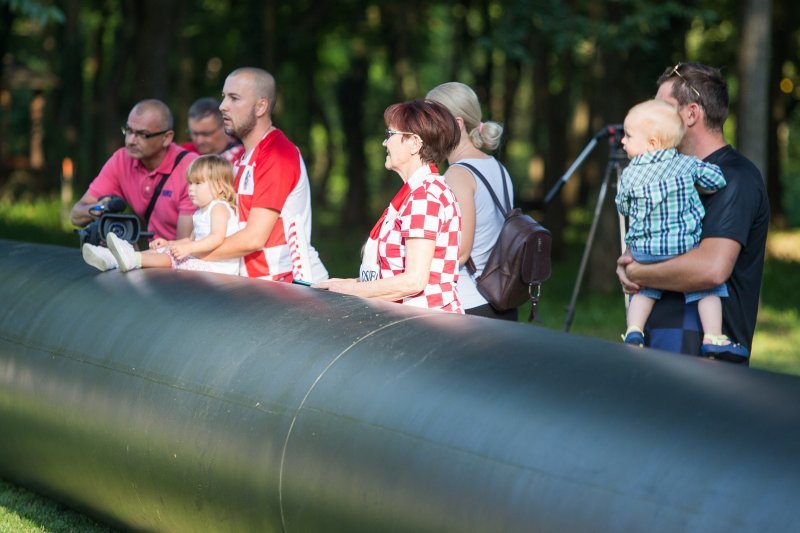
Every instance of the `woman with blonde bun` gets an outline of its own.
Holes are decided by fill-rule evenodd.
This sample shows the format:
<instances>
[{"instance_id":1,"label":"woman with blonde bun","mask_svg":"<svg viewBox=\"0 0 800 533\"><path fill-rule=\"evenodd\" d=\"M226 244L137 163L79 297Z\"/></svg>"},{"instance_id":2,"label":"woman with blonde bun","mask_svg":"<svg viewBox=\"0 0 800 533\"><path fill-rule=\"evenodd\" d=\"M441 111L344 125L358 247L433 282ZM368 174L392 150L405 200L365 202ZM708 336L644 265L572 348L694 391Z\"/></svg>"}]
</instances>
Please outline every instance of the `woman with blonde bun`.
<instances>
[{"instance_id":1,"label":"woman with blonde bun","mask_svg":"<svg viewBox=\"0 0 800 533\"><path fill-rule=\"evenodd\" d=\"M504 222L504 216L497 208L483 182L474 175L475 170L484 176L503 203L504 190L508 190L508 198L513 199L513 185L508 173L501 163L483 150L494 151L499 145L503 130L503 126L493 121L482 122L481 109L476 93L468 86L458 82L449 82L440 85L428 92L426 98L443 104L455 117L461 132L460 142L448 156L449 167L444 176L447 183L454 193L461 208L462 222L462 235L459 253L459 264L458 291L466 314L517 321L517 309L497 312L477 290L474 279L481 275ZM475 268L474 272L467 266L470 258Z\"/></svg>"}]
</instances>

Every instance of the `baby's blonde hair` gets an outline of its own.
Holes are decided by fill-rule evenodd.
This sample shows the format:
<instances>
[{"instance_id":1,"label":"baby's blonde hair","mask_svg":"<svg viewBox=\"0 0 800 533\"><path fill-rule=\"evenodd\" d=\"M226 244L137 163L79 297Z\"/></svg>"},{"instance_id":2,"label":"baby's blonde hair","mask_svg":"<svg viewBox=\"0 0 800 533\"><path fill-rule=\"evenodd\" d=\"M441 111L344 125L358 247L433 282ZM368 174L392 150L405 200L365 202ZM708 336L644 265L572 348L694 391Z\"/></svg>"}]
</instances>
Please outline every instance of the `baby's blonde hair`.
<instances>
[{"instance_id":1,"label":"baby's blonde hair","mask_svg":"<svg viewBox=\"0 0 800 533\"><path fill-rule=\"evenodd\" d=\"M233 168L230 162L218 155L210 154L201 156L192 161L188 167L186 173L186 178L189 183L197 184L207 182L214 198L226 201L232 208L236 209L236 193L233 187Z\"/></svg>"},{"instance_id":2,"label":"baby's blonde hair","mask_svg":"<svg viewBox=\"0 0 800 533\"><path fill-rule=\"evenodd\" d=\"M658 149L665 149L677 147L684 136L685 128L677 108L665 101L652 99L640 103L632 107L628 113L628 117L638 122L647 138L654 138L659 145Z\"/></svg>"}]
</instances>

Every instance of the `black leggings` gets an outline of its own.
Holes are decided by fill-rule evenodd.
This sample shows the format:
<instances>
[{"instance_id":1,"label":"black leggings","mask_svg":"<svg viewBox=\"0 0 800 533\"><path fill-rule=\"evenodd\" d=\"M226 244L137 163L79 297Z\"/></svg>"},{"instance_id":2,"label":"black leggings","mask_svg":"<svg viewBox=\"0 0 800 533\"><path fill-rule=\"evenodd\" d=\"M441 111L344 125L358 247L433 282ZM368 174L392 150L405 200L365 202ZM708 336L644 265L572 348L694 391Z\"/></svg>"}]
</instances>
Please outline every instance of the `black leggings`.
<instances>
[{"instance_id":1,"label":"black leggings","mask_svg":"<svg viewBox=\"0 0 800 533\"><path fill-rule=\"evenodd\" d=\"M518 311L516 308L500 312L495 310L489 303L483 305L464 310L469 315L479 316L504 320L513 321L518 321Z\"/></svg>"}]
</instances>

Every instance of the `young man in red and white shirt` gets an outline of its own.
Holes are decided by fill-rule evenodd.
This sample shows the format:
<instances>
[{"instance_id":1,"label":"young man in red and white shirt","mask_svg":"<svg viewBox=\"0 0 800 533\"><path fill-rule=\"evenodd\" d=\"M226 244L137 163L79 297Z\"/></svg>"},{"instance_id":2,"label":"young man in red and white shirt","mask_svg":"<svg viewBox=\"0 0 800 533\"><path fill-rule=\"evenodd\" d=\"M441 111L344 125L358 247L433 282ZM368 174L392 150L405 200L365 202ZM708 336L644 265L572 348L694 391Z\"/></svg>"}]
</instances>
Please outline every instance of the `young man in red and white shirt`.
<instances>
[{"instance_id":1,"label":"young man in red and white shirt","mask_svg":"<svg viewBox=\"0 0 800 533\"><path fill-rule=\"evenodd\" d=\"M272 123L271 117L276 95L274 78L264 70L246 67L235 70L226 79L223 90L223 99L220 106L225 132L240 139L245 147L245 153L235 166L234 187L237 191L240 231L226 238L222 245L203 259L212 260L237 257L242 257L240 275L269 280L290 282L295 279L311 282L327 279L328 274L310 242L311 224L310 186L300 151Z\"/></svg>"}]
</instances>

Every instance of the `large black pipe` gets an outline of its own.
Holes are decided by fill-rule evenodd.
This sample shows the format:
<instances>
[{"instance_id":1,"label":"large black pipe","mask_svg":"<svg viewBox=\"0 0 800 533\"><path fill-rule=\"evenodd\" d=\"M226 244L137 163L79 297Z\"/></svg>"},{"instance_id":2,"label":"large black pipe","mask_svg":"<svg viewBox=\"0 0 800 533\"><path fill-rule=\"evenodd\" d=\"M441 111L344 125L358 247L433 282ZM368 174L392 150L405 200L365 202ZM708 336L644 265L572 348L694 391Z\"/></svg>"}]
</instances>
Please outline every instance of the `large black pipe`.
<instances>
[{"instance_id":1,"label":"large black pipe","mask_svg":"<svg viewBox=\"0 0 800 533\"><path fill-rule=\"evenodd\" d=\"M98 273L84 264L76 250L0 240L0 474L114 524L133 529L171 531L790 531L800 523L800 379L701 359L660 354L520 324L416 310L294 286L209 274L163 270Z\"/></svg>"}]
</instances>

